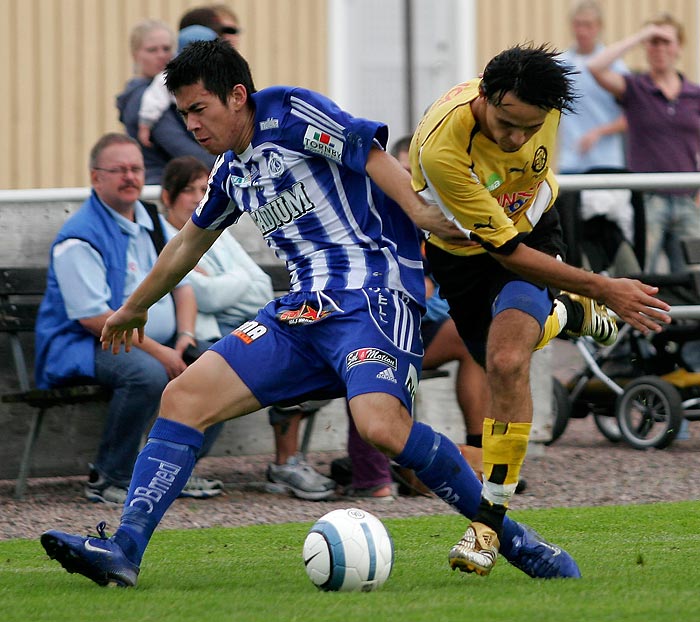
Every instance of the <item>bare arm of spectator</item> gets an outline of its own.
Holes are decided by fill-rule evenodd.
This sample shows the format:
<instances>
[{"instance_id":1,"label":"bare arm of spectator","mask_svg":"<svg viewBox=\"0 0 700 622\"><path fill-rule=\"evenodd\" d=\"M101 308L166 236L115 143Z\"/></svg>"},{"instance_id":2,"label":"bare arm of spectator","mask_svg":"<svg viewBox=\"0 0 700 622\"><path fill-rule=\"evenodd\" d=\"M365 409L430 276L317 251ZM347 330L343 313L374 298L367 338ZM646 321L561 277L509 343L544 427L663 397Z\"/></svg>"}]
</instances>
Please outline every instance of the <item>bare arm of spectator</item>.
<instances>
[{"instance_id":1,"label":"bare arm of spectator","mask_svg":"<svg viewBox=\"0 0 700 622\"><path fill-rule=\"evenodd\" d=\"M177 337L175 345L175 349L181 356L186 348L191 345L196 345L196 341L194 337L197 312L197 305L195 295L191 285L181 285L173 290L172 294L175 305L175 309L177 324Z\"/></svg>"},{"instance_id":2,"label":"bare arm of spectator","mask_svg":"<svg viewBox=\"0 0 700 622\"><path fill-rule=\"evenodd\" d=\"M619 100L626 90L626 84L624 76L612 70L611 66L613 62L639 44L654 38L668 39L668 31L664 27L653 24L649 24L636 33L608 46L588 61L587 66L591 73L599 84Z\"/></svg>"},{"instance_id":3,"label":"bare arm of spectator","mask_svg":"<svg viewBox=\"0 0 700 622\"><path fill-rule=\"evenodd\" d=\"M625 115L623 114L612 122L595 127L582 136L578 146L580 153L585 153L591 149L599 140L605 136L612 135L619 133L623 133L627 131L627 121Z\"/></svg>"}]
</instances>

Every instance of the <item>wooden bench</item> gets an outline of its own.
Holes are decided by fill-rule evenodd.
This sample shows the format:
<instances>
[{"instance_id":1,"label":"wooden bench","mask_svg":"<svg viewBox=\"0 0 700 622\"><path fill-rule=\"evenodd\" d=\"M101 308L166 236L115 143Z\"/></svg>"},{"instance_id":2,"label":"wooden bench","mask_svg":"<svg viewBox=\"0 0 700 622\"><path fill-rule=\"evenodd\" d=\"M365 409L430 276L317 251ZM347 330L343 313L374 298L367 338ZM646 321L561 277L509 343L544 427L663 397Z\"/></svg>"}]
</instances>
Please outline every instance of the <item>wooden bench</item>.
<instances>
[{"instance_id":1,"label":"wooden bench","mask_svg":"<svg viewBox=\"0 0 700 622\"><path fill-rule=\"evenodd\" d=\"M54 407L109 401L112 393L109 389L95 383L85 383L45 390L33 388L33 373L28 366L28 357L20 335L33 333L40 301L45 289L47 273L47 268L9 268L0 268L0 332L7 336L11 351L13 364L19 391L7 393L0 396L2 403L22 403L34 409L25 438L14 491L15 498L21 499L25 492L35 446L40 435L46 412ZM270 264L260 266L271 278L274 292L277 296L289 290L289 276L284 264ZM308 451L314 427L315 413L306 417L299 450L304 456ZM449 375L445 369L423 370L421 381Z\"/></svg>"},{"instance_id":2,"label":"wooden bench","mask_svg":"<svg viewBox=\"0 0 700 622\"><path fill-rule=\"evenodd\" d=\"M46 287L47 268L0 268L0 332L8 337L19 391L3 394L0 399L4 403L23 403L35 409L26 435L15 487L14 496L19 499L23 497L35 445L40 433L46 411L53 407L95 402L107 402L111 397L111 391L103 386L92 383L79 384L46 390L33 388L33 372L30 371L21 338L22 334L33 333L40 301ZM260 266L270 275L275 292L288 291L289 277L285 266L280 264ZM307 447L312 429L307 422L308 432L304 437Z\"/></svg>"},{"instance_id":3,"label":"wooden bench","mask_svg":"<svg viewBox=\"0 0 700 622\"><path fill-rule=\"evenodd\" d=\"M83 384L47 390L32 388L31 375L20 337L21 333L33 333L40 300L45 288L47 271L45 268L1 268L0 273L0 331L8 337L15 371L20 392L4 394L1 399L3 403L25 403L35 409L26 437L15 488L15 498L22 498L26 487L26 481L35 444L40 432L44 415L50 407L109 400L111 393L108 389L96 384Z\"/></svg>"}]
</instances>

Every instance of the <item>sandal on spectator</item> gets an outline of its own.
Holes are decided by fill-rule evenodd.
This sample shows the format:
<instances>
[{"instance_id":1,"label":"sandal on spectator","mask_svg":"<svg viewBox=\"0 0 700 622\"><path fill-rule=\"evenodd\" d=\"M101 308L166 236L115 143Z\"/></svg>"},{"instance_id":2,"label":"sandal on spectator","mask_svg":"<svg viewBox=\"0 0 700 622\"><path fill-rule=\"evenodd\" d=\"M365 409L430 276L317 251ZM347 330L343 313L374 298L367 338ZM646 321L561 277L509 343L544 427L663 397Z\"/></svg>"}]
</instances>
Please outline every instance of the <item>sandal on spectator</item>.
<instances>
[{"instance_id":1,"label":"sandal on spectator","mask_svg":"<svg viewBox=\"0 0 700 622\"><path fill-rule=\"evenodd\" d=\"M382 484L369 488L354 488L351 486L346 487L343 491L343 496L347 498L372 500L376 501L389 503L395 500L395 498L391 484Z\"/></svg>"}]
</instances>

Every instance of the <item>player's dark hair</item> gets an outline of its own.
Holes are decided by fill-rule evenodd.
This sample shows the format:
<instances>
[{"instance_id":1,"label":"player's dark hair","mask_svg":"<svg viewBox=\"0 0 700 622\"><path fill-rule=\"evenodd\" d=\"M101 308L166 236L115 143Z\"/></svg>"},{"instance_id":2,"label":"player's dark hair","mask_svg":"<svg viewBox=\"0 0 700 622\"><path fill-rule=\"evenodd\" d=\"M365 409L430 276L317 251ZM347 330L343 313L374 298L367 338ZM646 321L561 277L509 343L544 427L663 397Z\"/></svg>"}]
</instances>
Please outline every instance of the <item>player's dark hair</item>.
<instances>
[{"instance_id":1,"label":"player's dark hair","mask_svg":"<svg viewBox=\"0 0 700 622\"><path fill-rule=\"evenodd\" d=\"M197 41L187 46L173 59L168 64L165 70L166 78L165 82L169 91L173 93L182 87L192 85L200 81L205 89L216 96L225 104L235 86L239 84L245 87L248 94L256 92L249 66L247 62L228 42L219 39L211 41Z\"/></svg>"},{"instance_id":2,"label":"player's dark hair","mask_svg":"<svg viewBox=\"0 0 700 622\"><path fill-rule=\"evenodd\" d=\"M499 105L506 93L511 92L522 102L548 110L572 110L576 97L570 75L577 73L573 68L561 62L558 58L559 52L545 44L538 47L517 45L498 54L487 65L484 71L481 86L481 94L485 96L492 105Z\"/></svg>"}]
</instances>

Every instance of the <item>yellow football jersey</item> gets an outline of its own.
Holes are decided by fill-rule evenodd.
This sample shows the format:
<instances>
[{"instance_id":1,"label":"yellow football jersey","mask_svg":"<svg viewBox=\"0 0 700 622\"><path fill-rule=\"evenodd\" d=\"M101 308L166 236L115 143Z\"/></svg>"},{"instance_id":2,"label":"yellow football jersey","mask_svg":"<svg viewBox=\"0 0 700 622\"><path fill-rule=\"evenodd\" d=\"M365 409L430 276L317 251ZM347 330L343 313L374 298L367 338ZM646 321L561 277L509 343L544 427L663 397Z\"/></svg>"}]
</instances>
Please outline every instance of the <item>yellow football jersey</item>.
<instances>
[{"instance_id":1,"label":"yellow football jersey","mask_svg":"<svg viewBox=\"0 0 700 622\"><path fill-rule=\"evenodd\" d=\"M497 144L480 132L469 104L479 96L479 79L456 86L435 102L418 125L411 144L410 155L413 188L427 200L436 204L474 240L480 242L479 246L459 247L432 236L431 243L449 252L462 255L512 249L515 239L531 231L544 212L551 208L559 188L549 165L554 155L560 112L554 109L548 114L542 127L516 152L508 153L501 150Z\"/></svg>"}]
</instances>

